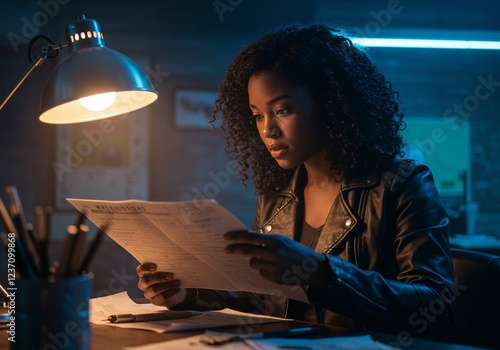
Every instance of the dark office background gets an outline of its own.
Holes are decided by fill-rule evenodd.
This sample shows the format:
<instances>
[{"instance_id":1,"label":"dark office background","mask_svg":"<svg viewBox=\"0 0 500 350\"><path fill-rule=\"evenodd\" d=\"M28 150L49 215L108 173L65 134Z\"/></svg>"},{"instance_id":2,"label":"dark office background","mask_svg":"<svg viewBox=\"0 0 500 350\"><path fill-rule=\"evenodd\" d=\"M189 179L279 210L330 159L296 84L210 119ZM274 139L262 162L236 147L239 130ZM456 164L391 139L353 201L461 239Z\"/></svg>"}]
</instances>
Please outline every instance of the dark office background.
<instances>
[{"instance_id":1,"label":"dark office background","mask_svg":"<svg viewBox=\"0 0 500 350\"><path fill-rule=\"evenodd\" d=\"M36 34L45 34L57 42L64 41L64 28L81 14L99 21L108 47L126 54L147 71L159 93L158 101L143 111L116 121L117 131L124 123L127 156L135 159L119 160L117 164L94 163L84 156L62 172L60 165L68 165L68 145L79 145L76 141L61 141L61 130L73 130L71 135L81 141L86 136L80 132L99 128L99 123L72 129L40 123L37 118L43 82L58 61L48 59L33 72L0 113L0 190L11 184L17 186L25 211L30 219L34 205L54 205L53 236L59 240L64 237L65 226L76 221L76 213L62 203L65 196L81 195L85 188L93 199L99 197L92 191L100 178L116 170L113 199L139 198L157 201L189 200L203 197L214 198L227 207L247 225L251 225L255 200L252 186L244 187L227 170L228 162L221 137L210 129L180 126L175 117L174 95L179 89L198 90L215 90L227 64L238 50L252 39L277 26L293 22L325 21L361 37L398 37L459 38L481 40L500 40L499 3L491 0L432 1L428 0L340 1L318 0L297 1L203 0L133 1L21 0L3 2L0 8L0 95L5 94L28 66L27 52L29 39ZM453 50L385 48L372 48L371 56L400 93L407 116L413 118L432 118L443 123L444 132L437 137L430 128L421 140L435 140L425 145L449 152L447 159L468 164L464 174L457 173L454 180L468 190L463 193L442 196L453 220L453 234L465 234L464 213L465 198L477 204L479 210L473 234L500 237L500 163L497 155L500 149L500 50ZM110 240L106 238L92 265L95 276L95 294L102 295L127 290L133 295L138 295L134 273L136 261ZM447 147L445 138L458 133L460 122L468 124L470 136L463 148ZM95 151L117 139L118 132L103 133L104 140L95 146ZM129 171L133 162L145 165L138 171ZM82 169L91 169L77 180L74 175ZM448 171L450 167L437 164L434 171ZM457 106L462 106L462 113L446 114ZM56 243L52 252L57 259ZM3 191L0 197L7 202ZM67 54L61 51L59 59Z\"/></svg>"}]
</instances>

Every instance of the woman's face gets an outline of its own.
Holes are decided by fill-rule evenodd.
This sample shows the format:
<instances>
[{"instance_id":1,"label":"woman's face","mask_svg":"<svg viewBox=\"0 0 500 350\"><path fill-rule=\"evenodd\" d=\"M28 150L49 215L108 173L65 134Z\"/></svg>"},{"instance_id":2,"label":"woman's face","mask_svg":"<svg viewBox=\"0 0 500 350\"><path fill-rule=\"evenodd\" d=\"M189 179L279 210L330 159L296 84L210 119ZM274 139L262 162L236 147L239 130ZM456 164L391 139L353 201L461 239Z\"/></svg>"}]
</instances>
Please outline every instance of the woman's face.
<instances>
[{"instance_id":1,"label":"woman's face","mask_svg":"<svg viewBox=\"0 0 500 350\"><path fill-rule=\"evenodd\" d=\"M255 118L258 131L262 140L272 156L282 168L289 169L318 158L324 159L324 153L321 152L324 144L325 132L319 128L318 123L317 109L310 93L305 87L291 85L285 80L265 72L253 76L249 79L248 86L249 106Z\"/></svg>"}]
</instances>

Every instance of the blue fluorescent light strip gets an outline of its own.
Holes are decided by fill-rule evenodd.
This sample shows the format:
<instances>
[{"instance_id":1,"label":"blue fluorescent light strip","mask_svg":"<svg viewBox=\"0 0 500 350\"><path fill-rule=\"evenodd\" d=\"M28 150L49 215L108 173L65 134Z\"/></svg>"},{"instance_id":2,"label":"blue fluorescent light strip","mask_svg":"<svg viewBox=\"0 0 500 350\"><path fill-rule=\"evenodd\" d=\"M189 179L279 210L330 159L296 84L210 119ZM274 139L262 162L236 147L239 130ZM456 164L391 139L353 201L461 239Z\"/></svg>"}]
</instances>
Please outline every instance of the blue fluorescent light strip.
<instances>
[{"instance_id":1,"label":"blue fluorescent light strip","mask_svg":"<svg viewBox=\"0 0 500 350\"><path fill-rule=\"evenodd\" d=\"M376 38L353 38L352 41L357 44L368 47L385 47L408 48L423 48L446 49L477 49L500 50L500 41L480 41L458 40L411 39Z\"/></svg>"}]
</instances>

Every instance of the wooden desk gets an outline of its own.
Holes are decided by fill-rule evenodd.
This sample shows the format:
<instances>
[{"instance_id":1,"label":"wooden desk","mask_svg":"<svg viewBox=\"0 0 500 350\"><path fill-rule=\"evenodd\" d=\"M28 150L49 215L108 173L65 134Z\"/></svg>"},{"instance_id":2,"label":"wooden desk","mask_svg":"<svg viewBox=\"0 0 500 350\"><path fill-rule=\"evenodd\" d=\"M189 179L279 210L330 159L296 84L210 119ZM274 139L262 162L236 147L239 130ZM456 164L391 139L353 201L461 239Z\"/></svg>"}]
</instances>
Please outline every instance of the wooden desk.
<instances>
[{"instance_id":1,"label":"wooden desk","mask_svg":"<svg viewBox=\"0 0 500 350\"><path fill-rule=\"evenodd\" d=\"M136 346L149 344L153 343L181 338L203 333L205 330L193 331L189 331L166 333L160 334L152 331L128 329L91 324L91 342L93 350L108 349L116 349L118 344L120 347L131 346ZM262 332L282 330L293 328L294 322L281 322L264 324L255 327L255 332ZM222 327L213 329L217 331L221 331L236 332L236 327ZM295 327L305 325L298 322Z\"/></svg>"},{"instance_id":2,"label":"wooden desk","mask_svg":"<svg viewBox=\"0 0 500 350\"><path fill-rule=\"evenodd\" d=\"M202 333L204 331L192 331L168 333L160 334L152 331L128 329L91 324L91 350L112 349L120 349L124 347L144 345L191 336ZM450 350L472 350L477 348L460 345L437 342L412 338L399 339L394 335L374 333L370 335L375 339L389 345L398 346L403 349L416 350L427 350L431 349ZM284 330L297 327L310 326L311 324L290 321L286 322L269 323L255 326L255 332L266 332ZM324 326L320 326L320 331L319 336L324 337L357 335L338 327ZM2 330L0 340L0 349L9 349L10 344L7 339L6 331ZM222 328L215 328L213 330L236 333L236 327L226 327Z\"/></svg>"},{"instance_id":3,"label":"wooden desk","mask_svg":"<svg viewBox=\"0 0 500 350\"><path fill-rule=\"evenodd\" d=\"M203 333L203 331L197 331L166 333L160 334L150 331L140 330L124 329L99 325L91 325L92 335L92 340L91 342L93 350L108 349L116 349L119 344L120 347L144 345L162 341L171 340ZM415 350L427 350L431 349L450 350L471 350L480 348L471 347L455 344L450 344L419 339L411 338L398 339L396 335L382 334L375 333L371 335L374 339L390 345L404 349ZM255 327L255 332L265 332L283 330L296 327L310 326L312 325L307 323L289 321L291 322L284 322L263 324ZM356 335L343 328L329 326L321 326L319 336L323 337ZM217 331L237 332L235 327L214 328Z\"/></svg>"}]
</instances>

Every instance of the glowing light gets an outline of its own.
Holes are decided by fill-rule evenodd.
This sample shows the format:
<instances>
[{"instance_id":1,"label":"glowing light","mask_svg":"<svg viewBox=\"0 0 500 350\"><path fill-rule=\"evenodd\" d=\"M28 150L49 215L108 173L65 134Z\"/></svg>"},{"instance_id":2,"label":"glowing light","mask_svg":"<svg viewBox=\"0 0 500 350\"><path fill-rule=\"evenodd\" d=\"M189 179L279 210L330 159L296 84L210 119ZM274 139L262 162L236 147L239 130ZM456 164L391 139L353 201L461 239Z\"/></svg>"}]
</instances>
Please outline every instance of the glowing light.
<instances>
[{"instance_id":1,"label":"glowing light","mask_svg":"<svg viewBox=\"0 0 500 350\"><path fill-rule=\"evenodd\" d=\"M461 40L451 40L429 39L406 39L384 38L353 38L352 41L357 44L368 47L384 47L407 48L420 48L443 49L473 49L496 50L500 50L500 41L483 41Z\"/></svg>"},{"instance_id":2,"label":"glowing light","mask_svg":"<svg viewBox=\"0 0 500 350\"><path fill-rule=\"evenodd\" d=\"M79 99L80 103L86 108L91 111L101 111L105 110L111 106L112 106L115 100L116 96L116 92L110 92L108 93L104 93L90 96Z\"/></svg>"}]
</instances>

